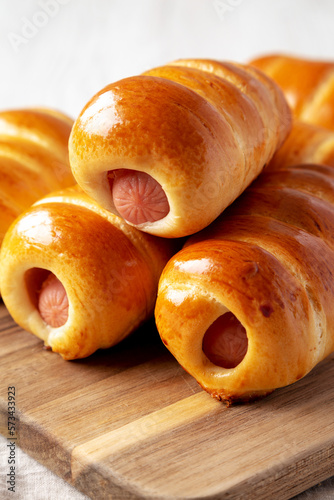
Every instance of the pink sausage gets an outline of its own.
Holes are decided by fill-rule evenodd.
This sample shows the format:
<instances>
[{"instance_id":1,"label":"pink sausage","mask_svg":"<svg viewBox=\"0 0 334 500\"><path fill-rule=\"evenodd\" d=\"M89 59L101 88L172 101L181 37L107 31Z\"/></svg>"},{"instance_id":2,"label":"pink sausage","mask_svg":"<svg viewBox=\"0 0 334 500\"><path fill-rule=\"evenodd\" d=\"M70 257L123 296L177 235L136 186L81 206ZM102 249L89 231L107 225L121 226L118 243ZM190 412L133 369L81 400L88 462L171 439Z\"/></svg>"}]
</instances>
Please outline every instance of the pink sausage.
<instances>
[{"instance_id":1,"label":"pink sausage","mask_svg":"<svg viewBox=\"0 0 334 500\"><path fill-rule=\"evenodd\" d=\"M169 211L169 204L165 193L160 184L147 173L132 170L121 169L109 172L109 180L114 204L117 211L122 218L135 225L157 221L165 217Z\"/></svg>"},{"instance_id":2,"label":"pink sausage","mask_svg":"<svg viewBox=\"0 0 334 500\"><path fill-rule=\"evenodd\" d=\"M234 368L241 362L247 352L248 342L246 331L237 318L232 313L228 312L217 318L205 333L202 346L204 353L213 364L225 368Z\"/></svg>"},{"instance_id":3,"label":"pink sausage","mask_svg":"<svg viewBox=\"0 0 334 500\"><path fill-rule=\"evenodd\" d=\"M57 277L51 273L50 274L43 284L38 299L38 310L43 320L52 327L56 328L65 324L68 317L68 298L64 287Z\"/></svg>"}]
</instances>

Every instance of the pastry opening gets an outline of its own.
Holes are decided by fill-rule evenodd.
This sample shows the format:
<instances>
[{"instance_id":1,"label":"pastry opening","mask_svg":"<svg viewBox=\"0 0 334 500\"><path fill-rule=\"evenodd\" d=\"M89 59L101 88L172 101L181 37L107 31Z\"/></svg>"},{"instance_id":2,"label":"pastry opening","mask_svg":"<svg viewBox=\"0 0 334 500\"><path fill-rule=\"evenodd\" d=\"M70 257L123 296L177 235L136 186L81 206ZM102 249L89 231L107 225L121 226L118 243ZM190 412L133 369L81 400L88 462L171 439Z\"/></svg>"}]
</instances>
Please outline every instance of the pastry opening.
<instances>
[{"instance_id":1,"label":"pastry opening","mask_svg":"<svg viewBox=\"0 0 334 500\"><path fill-rule=\"evenodd\" d=\"M68 309L69 305L67 293L61 281L51 272L45 269L39 268L32 268L25 272L25 281L29 297L33 305L38 311L41 317L46 324L54 328L57 328L64 325L68 318Z\"/></svg>"},{"instance_id":2,"label":"pastry opening","mask_svg":"<svg viewBox=\"0 0 334 500\"><path fill-rule=\"evenodd\" d=\"M246 354L248 346L248 340L246 330L232 312L227 312L218 317L208 328L203 338L202 347L204 353L211 362L216 365L227 369L234 368L242 361Z\"/></svg>"},{"instance_id":3,"label":"pastry opening","mask_svg":"<svg viewBox=\"0 0 334 500\"><path fill-rule=\"evenodd\" d=\"M128 169L118 169L108 172L108 179L113 203L119 215L128 222L135 225L138 225L150 222L155 222L162 219L168 215L170 208L166 194L161 185L151 176L147 173Z\"/></svg>"}]
</instances>

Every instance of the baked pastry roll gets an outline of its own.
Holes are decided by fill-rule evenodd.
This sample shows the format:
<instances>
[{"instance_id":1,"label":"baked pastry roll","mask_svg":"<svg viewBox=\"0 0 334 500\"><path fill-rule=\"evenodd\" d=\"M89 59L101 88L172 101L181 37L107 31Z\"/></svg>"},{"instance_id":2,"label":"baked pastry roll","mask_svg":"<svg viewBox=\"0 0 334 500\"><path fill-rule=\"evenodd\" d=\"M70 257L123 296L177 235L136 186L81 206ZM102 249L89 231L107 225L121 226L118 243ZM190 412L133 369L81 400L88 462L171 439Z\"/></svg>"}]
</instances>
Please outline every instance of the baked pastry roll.
<instances>
[{"instance_id":1,"label":"baked pastry roll","mask_svg":"<svg viewBox=\"0 0 334 500\"><path fill-rule=\"evenodd\" d=\"M83 190L106 209L121 216L130 224L145 232L166 237L180 237L192 234L208 225L244 190L259 173L285 139L291 127L290 111L281 91L273 81L252 67L207 60L181 60L149 71L139 76L125 79L107 86L91 99L75 122L69 142L70 162L74 176Z\"/></svg>"},{"instance_id":2,"label":"baked pastry roll","mask_svg":"<svg viewBox=\"0 0 334 500\"><path fill-rule=\"evenodd\" d=\"M119 342L136 328L153 313L159 276L165 264L175 250L178 241L161 239L141 232L129 226L118 217L102 209L76 186L48 196L39 201L18 218L6 233L1 251L0 268L0 286L4 302L13 318L21 327L42 339L47 346L67 360L86 357L99 348L107 348Z\"/></svg>"},{"instance_id":3,"label":"baked pastry roll","mask_svg":"<svg viewBox=\"0 0 334 500\"><path fill-rule=\"evenodd\" d=\"M334 130L334 63L325 61L313 60L282 55L268 55L251 61L251 64L264 72L278 83L284 92L289 104L294 112L295 116L301 120L307 122Z\"/></svg>"},{"instance_id":4,"label":"baked pastry roll","mask_svg":"<svg viewBox=\"0 0 334 500\"><path fill-rule=\"evenodd\" d=\"M212 396L228 402L245 401L265 395L277 388L291 384L307 374L314 366L334 350L334 312L333 305L334 283L334 170L330 166L302 165L263 173L227 211L210 226L188 240L184 248L169 261L160 280L155 314L157 326L163 342L180 363Z\"/></svg>"},{"instance_id":5,"label":"baked pastry roll","mask_svg":"<svg viewBox=\"0 0 334 500\"><path fill-rule=\"evenodd\" d=\"M6 231L15 218L36 201L50 192L76 184L69 167L68 152L68 141L73 121L68 117L57 111L49 109L20 109L0 112L0 209L1 213L0 222L0 246Z\"/></svg>"},{"instance_id":6,"label":"baked pastry roll","mask_svg":"<svg viewBox=\"0 0 334 500\"><path fill-rule=\"evenodd\" d=\"M315 163L329 165L334 167L334 131L329 130L315 125L295 120L291 131L288 137L279 150L277 151L267 167L269 169L281 169L286 167L304 163Z\"/></svg>"}]
</instances>

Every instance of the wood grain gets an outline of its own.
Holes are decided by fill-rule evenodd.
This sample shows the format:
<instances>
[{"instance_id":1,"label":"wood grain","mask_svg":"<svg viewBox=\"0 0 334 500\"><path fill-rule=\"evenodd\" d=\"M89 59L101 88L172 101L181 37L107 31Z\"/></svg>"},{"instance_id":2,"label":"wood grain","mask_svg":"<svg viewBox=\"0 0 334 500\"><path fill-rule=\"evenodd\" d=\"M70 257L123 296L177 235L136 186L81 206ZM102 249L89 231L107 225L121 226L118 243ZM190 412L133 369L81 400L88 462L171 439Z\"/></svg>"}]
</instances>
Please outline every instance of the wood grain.
<instances>
[{"instance_id":1,"label":"wood grain","mask_svg":"<svg viewBox=\"0 0 334 500\"><path fill-rule=\"evenodd\" d=\"M0 397L1 433L6 436L7 408L7 387L15 384L17 393L18 441L21 448L93 499L135 499L140 498L163 499L288 499L334 474L334 355L329 357L298 383L275 392L265 399L246 405L227 408L202 391L194 380L179 366L161 343L153 323L149 322L130 338L112 349L98 352L85 360L66 362L57 355L43 348L41 341L16 326L2 305L0 311Z\"/></svg>"}]
</instances>

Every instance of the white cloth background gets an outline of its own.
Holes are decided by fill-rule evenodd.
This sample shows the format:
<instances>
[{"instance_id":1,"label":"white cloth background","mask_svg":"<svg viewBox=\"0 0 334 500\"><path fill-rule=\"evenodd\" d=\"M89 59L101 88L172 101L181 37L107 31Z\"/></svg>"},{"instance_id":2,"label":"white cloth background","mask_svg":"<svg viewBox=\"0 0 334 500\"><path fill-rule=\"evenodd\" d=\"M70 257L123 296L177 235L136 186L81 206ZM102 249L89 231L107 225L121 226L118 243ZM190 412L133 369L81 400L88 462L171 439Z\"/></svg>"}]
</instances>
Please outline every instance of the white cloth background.
<instances>
[{"instance_id":1,"label":"white cloth background","mask_svg":"<svg viewBox=\"0 0 334 500\"><path fill-rule=\"evenodd\" d=\"M245 62L250 58L269 52L286 52L317 58L334 59L334 2L329 0L0 0L0 109L33 106L55 107L75 117L93 94L112 81L135 74L177 58L192 57L218 58ZM19 493L8 497L29 500L84 499L51 473L20 452ZM334 499L334 481L327 481L324 485L301 495L299 499ZM0 438L0 492L4 485L4 440Z\"/></svg>"}]
</instances>

